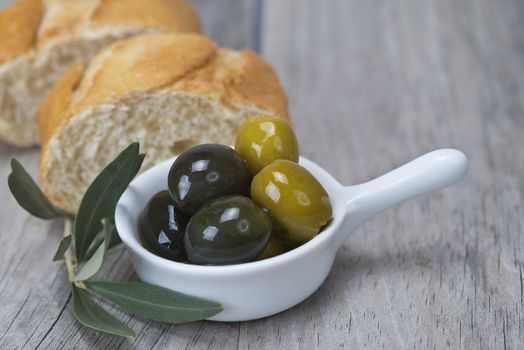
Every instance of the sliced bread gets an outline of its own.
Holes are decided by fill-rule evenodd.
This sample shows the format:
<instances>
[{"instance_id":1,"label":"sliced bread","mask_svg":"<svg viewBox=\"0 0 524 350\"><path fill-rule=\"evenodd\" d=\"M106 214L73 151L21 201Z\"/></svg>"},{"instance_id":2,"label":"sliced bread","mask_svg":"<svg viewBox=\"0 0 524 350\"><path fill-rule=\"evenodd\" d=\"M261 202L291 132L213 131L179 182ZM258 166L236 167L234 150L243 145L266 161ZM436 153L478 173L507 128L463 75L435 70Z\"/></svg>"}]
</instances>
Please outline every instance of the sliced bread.
<instances>
[{"instance_id":1,"label":"sliced bread","mask_svg":"<svg viewBox=\"0 0 524 350\"><path fill-rule=\"evenodd\" d=\"M55 80L80 59L89 59L102 48L117 40L139 34L159 32L201 32L201 26L197 14L185 0L18 0L0 12L0 140L19 146L31 146L39 143L39 135L35 119L37 108Z\"/></svg>"},{"instance_id":2,"label":"sliced bread","mask_svg":"<svg viewBox=\"0 0 524 350\"><path fill-rule=\"evenodd\" d=\"M142 170L179 153L190 146L202 143L232 144L237 130L243 120L252 114L261 113L288 118L286 95L272 67L251 50L235 51L217 48L207 37L195 34L160 34L139 36L117 42L100 52L89 64L78 63L57 81L39 110L38 119L42 142L40 180L44 192L56 206L72 213L77 210L80 200L88 185L106 164L131 142L138 141L146 155Z\"/></svg>"}]
</instances>

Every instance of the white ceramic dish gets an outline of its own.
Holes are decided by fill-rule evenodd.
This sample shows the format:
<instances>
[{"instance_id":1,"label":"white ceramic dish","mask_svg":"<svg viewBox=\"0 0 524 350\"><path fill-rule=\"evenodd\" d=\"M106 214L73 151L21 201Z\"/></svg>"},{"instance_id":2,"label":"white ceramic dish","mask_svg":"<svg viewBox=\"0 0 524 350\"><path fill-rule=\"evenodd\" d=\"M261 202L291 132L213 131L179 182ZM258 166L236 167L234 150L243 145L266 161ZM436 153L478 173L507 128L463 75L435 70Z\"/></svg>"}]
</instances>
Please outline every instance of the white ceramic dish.
<instances>
[{"instance_id":1,"label":"white ceramic dish","mask_svg":"<svg viewBox=\"0 0 524 350\"><path fill-rule=\"evenodd\" d=\"M221 266L202 266L179 263L167 260L152 254L140 244L137 229L138 217L150 198L157 192L167 188L167 174L174 159L160 163L137 177L123 194L116 208L115 219L118 232L129 253L136 272L141 280L192 295L209 299L221 303L225 310L209 319L219 321L242 321L265 317L285 310L301 302L313 293L323 283L331 268L337 251L348 237L362 224L378 213L402 201L449 186L463 178L468 171L468 160L462 152L452 149L441 149L427 154L377 179L358 185L346 187L338 183L330 174L308 159L301 158L300 163L316 176L331 196L334 214L331 224L316 237L307 243L289 252L273 258L244 264Z\"/></svg>"}]
</instances>

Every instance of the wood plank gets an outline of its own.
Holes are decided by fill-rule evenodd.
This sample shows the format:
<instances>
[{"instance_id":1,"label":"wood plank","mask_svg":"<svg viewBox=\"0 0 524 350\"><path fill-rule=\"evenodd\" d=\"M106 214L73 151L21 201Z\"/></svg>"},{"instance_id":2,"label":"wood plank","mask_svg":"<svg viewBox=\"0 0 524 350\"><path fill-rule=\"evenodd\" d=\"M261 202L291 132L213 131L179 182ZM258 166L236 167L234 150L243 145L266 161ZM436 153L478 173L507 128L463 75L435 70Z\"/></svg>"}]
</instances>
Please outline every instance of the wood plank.
<instances>
[{"instance_id":1,"label":"wood plank","mask_svg":"<svg viewBox=\"0 0 524 350\"><path fill-rule=\"evenodd\" d=\"M144 321L115 309L116 314L140 335L133 341L96 333L78 325L72 316L65 270L60 264L50 262L61 231L60 222L47 223L25 215L9 196L5 180L8 172L7 160L14 155L36 173L38 151L20 151L4 145L0 146L0 273L0 348L151 348L158 349L207 348L224 349L443 348L520 348L524 341L522 329L522 232L524 213L524 153L524 116L524 5L517 0L491 2L487 0L381 1L265 0L262 49L265 56L275 64L289 92L291 110L304 154L327 168L344 183L351 184L367 180L434 148L453 146L462 149L471 157L471 170L467 180L454 188L407 203L383 214L359 230L343 247L325 284L313 296L295 308L266 319L241 323L199 322L176 326ZM243 43L232 29L240 31L238 6L227 0L233 10L205 10L211 1L194 0L208 22L216 41L233 46L257 46L253 40ZM101 275L107 279L126 280L136 278L124 249L112 251Z\"/></svg>"},{"instance_id":2,"label":"wood plank","mask_svg":"<svg viewBox=\"0 0 524 350\"><path fill-rule=\"evenodd\" d=\"M425 152L442 147L454 147L464 150L470 157L471 169L467 180L451 189L412 201L381 215L358 231L339 253L334 269L323 287L304 305L266 322L288 336L278 342L265 323L260 323L244 341L289 348L300 338L302 348L360 347L365 348L522 348L524 342L522 285L524 202L524 139L524 5L517 1L452 0L440 1L285 1L271 0L266 3L262 51L276 66L290 95L292 115L304 154L322 164L346 184L354 184L372 178Z\"/></svg>"}]
</instances>

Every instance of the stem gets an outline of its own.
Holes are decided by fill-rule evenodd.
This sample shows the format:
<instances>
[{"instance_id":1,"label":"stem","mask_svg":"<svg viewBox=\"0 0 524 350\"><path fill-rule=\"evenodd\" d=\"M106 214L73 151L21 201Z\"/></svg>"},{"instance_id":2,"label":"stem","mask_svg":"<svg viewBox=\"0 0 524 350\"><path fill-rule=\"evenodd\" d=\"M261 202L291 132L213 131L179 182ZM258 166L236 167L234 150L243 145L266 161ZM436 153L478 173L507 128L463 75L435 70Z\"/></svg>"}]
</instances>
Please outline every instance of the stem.
<instances>
[{"instance_id":1,"label":"stem","mask_svg":"<svg viewBox=\"0 0 524 350\"><path fill-rule=\"evenodd\" d=\"M68 248L64 255L64 259L66 266L68 274L68 277L69 281L72 281L74 277L75 273L74 273L76 265L76 261L71 252L71 248ZM64 220L64 234L63 232L64 237L70 234L71 234L72 223L72 219L66 218Z\"/></svg>"},{"instance_id":2,"label":"stem","mask_svg":"<svg viewBox=\"0 0 524 350\"><path fill-rule=\"evenodd\" d=\"M85 289L87 287L81 282L73 282L75 275L75 271L77 264L76 259L72 253L71 247L64 253L64 259L66 267L68 274L68 280L74 283L77 287ZM64 220L64 234L63 232L64 237L72 233L73 220L67 216Z\"/></svg>"}]
</instances>

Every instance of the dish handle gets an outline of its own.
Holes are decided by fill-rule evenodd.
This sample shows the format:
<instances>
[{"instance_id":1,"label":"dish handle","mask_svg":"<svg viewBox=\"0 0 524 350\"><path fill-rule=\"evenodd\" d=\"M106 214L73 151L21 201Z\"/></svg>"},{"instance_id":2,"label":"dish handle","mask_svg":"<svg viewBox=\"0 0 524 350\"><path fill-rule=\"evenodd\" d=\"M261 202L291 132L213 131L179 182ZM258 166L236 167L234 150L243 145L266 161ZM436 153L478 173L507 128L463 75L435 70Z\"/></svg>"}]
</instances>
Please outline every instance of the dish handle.
<instances>
[{"instance_id":1,"label":"dish handle","mask_svg":"<svg viewBox=\"0 0 524 350\"><path fill-rule=\"evenodd\" d=\"M412 198L448 187L464 178L468 171L469 162L464 153L455 149L441 149L426 154L380 177L365 183L345 188L346 208L346 216L344 224L349 227L341 231L335 246L339 247L356 228L377 214L399 203Z\"/></svg>"}]
</instances>

